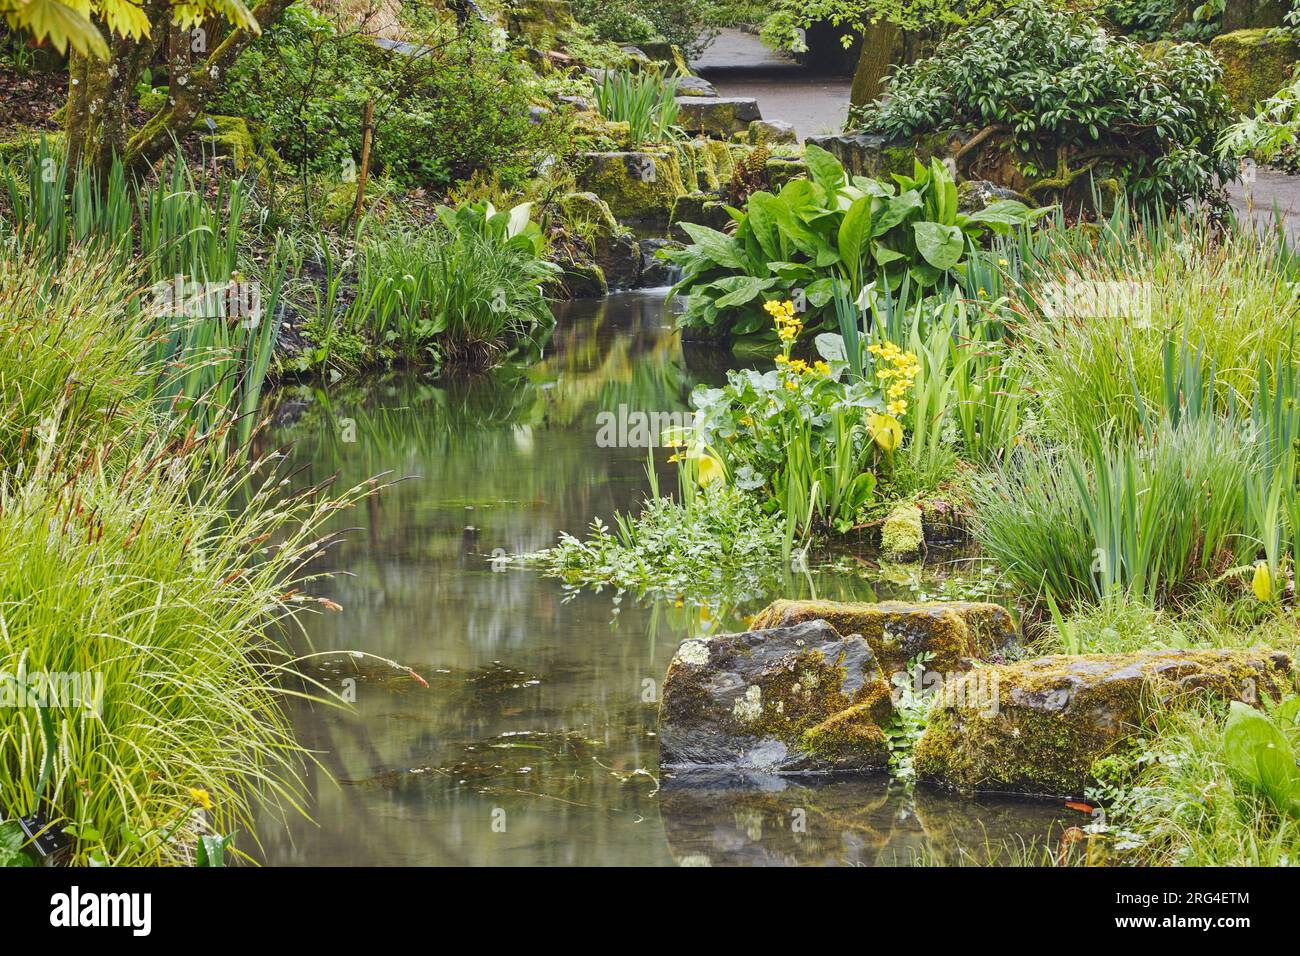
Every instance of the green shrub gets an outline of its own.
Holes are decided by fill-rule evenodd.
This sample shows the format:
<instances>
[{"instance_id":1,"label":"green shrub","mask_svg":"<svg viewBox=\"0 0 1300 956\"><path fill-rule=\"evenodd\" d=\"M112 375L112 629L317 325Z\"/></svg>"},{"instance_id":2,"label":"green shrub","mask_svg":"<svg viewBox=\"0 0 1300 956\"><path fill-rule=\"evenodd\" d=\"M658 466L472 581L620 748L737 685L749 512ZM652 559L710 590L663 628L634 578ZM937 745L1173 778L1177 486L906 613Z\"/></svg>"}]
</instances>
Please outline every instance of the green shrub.
<instances>
[{"instance_id":1,"label":"green shrub","mask_svg":"<svg viewBox=\"0 0 1300 956\"><path fill-rule=\"evenodd\" d=\"M1056 191L1088 173L1116 177L1136 202L1169 204L1210 195L1217 187L1215 176L1228 180L1233 169L1215 155L1216 138L1229 119L1228 101L1218 81L1221 71L1214 57L1202 47L1179 43L1149 50L1130 38L1109 36L1090 16L1026 4L993 20L980 21L943 39L933 56L899 68L889 83L890 98L867 109L862 119L866 130L900 138L935 130L994 127L1005 131L1021 154L1025 174Z\"/></svg>"},{"instance_id":2,"label":"green shrub","mask_svg":"<svg viewBox=\"0 0 1300 956\"><path fill-rule=\"evenodd\" d=\"M418 58L382 49L360 33L337 26L306 4L296 4L242 55L230 71L214 108L258 121L281 156L301 169L339 176L360 161L362 118L367 98L375 101L374 163L386 176L409 186L444 187L480 171L497 170L503 178L517 184L527 178L537 157L557 151L561 141L554 122L531 122L529 92L534 81L531 70L494 45L489 31L478 28L474 19L462 30L441 20L415 39L432 52Z\"/></svg>"}]
</instances>

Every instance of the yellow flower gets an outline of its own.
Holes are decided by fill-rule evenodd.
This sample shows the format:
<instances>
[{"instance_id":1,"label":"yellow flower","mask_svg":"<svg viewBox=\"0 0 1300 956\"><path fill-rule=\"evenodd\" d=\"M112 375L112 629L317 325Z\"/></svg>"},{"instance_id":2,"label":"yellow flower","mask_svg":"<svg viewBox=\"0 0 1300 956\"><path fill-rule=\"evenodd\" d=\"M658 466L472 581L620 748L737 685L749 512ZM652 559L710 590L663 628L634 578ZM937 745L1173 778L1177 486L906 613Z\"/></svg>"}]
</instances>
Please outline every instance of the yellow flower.
<instances>
[{"instance_id":1,"label":"yellow flower","mask_svg":"<svg viewBox=\"0 0 1300 956\"><path fill-rule=\"evenodd\" d=\"M827 362L820 360L814 362L814 369L819 375L828 376L832 373L830 367Z\"/></svg>"},{"instance_id":2,"label":"yellow flower","mask_svg":"<svg viewBox=\"0 0 1300 956\"><path fill-rule=\"evenodd\" d=\"M1003 267L1009 266L1009 261L1005 258L1001 258L998 260L998 264Z\"/></svg>"},{"instance_id":3,"label":"yellow flower","mask_svg":"<svg viewBox=\"0 0 1300 956\"><path fill-rule=\"evenodd\" d=\"M1266 603L1271 600L1273 592L1272 577L1266 562L1257 562L1252 582L1252 590L1254 594L1261 603Z\"/></svg>"},{"instance_id":4,"label":"yellow flower","mask_svg":"<svg viewBox=\"0 0 1300 956\"><path fill-rule=\"evenodd\" d=\"M785 382L786 389L792 391L797 390L798 386L797 382L793 379L790 379Z\"/></svg>"},{"instance_id":5,"label":"yellow flower","mask_svg":"<svg viewBox=\"0 0 1300 956\"><path fill-rule=\"evenodd\" d=\"M213 803L209 793L206 789L189 788L188 795L193 803L207 811L211 811L213 807Z\"/></svg>"},{"instance_id":6,"label":"yellow flower","mask_svg":"<svg viewBox=\"0 0 1300 956\"><path fill-rule=\"evenodd\" d=\"M886 406L886 410L893 416L901 416L907 413L907 404L905 400L898 400L892 401Z\"/></svg>"},{"instance_id":7,"label":"yellow flower","mask_svg":"<svg viewBox=\"0 0 1300 956\"><path fill-rule=\"evenodd\" d=\"M703 453L697 458L697 480L701 487L706 486L717 480L725 478L725 473L722 463L711 454Z\"/></svg>"},{"instance_id":8,"label":"yellow flower","mask_svg":"<svg viewBox=\"0 0 1300 956\"><path fill-rule=\"evenodd\" d=\"M888 454L892 454L895 449L901 444L902 436L902 428L897 419L887 414L873 413L868 416L867 424L868 430L876 444Z\"/></svg>"}]
</instances>

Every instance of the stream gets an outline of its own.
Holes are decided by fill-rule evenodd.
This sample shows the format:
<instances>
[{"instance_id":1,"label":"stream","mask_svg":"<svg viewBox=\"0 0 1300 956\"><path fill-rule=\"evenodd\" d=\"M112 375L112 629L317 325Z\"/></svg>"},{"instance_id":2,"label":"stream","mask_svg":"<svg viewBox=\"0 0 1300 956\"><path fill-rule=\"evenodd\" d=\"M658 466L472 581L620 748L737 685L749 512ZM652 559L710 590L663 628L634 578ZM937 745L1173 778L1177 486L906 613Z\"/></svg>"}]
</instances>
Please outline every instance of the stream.
<instances>
[{"instance_id":1,"label":"stream","mask_svg":"<svg viewBox=\"0 0 1300 956\"><path fill-rule=\"evenodd\" d=\"M537 571L490 561L493 555L534 551L637 505L647 492L647 449L598 447L600 411L685 411L694 384L721 381L730 356L681 345L660 290L555 305L559 322L541 363L439 381L410 371L332 389L292 386L273 396L272 443L286 447L300 485L337 476L348 485L382 473L406 479L339 518L336 528L354 528L319 568L342 573L311 588L343 605L343 612L305 615L306 634L291 638L300 651L314 653L306 672L356 702L351 709L294 701L290 712L299 740L321 760L304 775L309 819L262 810L259 859L272 865L784 865L1006 862L1017 848L1056 840L1080 816L1055 804L992 798L972 799L890 781L887 776L766 779L728 787L661 786L657 766L656 714L658 685L681 639L745 628L745 618L777 596L867 600L923 597L926 584L903 576L891 581L868 563L841 560L830 570L791 574L781 593L751 593L712 605L569 588ZM666 449L654 458L665 487L672 487ZM399 662L400 667L347 653L354 650Z\"/></svg>"}]
</instances>

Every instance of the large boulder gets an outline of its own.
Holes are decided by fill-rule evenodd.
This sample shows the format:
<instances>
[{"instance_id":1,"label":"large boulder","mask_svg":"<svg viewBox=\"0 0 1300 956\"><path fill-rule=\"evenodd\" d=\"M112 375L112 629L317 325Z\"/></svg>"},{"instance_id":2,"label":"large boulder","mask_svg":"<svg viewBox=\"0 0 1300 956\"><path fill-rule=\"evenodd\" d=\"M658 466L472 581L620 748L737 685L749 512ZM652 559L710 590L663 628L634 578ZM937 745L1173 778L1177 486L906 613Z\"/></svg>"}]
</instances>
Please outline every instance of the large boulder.
<instances>
[{"instance_id":1,"label":"large boulder","mask_svg":"<svg viewBox=\"0 0 1300 956\"><path fill-rule=\"evenodd\" d=\"M671 227L670 237L677 241L688 244L694 241L682 227L681 223L692 223L706 226L719 231L724 231L732 220L727 210L726 204L717 193L705 192L695 192L679 196L674 204L670 220Z\"/></svg>"},{"instance_id":2,"label":"large boulder","mask_svg":"<svg viewBox=\"0 0 1300 956\"><path fill-rule=\"evenodd\" d=\"M1289 656L1267 649L1216 649L1208 650L1171 650L1111 655L1057 656L979 668L941 686L929 716L929 723L913 754L917 775L965 790L996 790L1062 795L1081 794L1091 780L1093 763L1138 733L1155 705L1184 703L1200 693L1253 702L1266 695L1279 696L1294 685Z\"/></svg>"},{"instance_id":3,"label":"large boulder","mask_svg":"<svg viewBox=\"0 0 1300 956\"><path fill-rule=\"evenodd\" d=\"M880 769L888 765L888 748L881 726L893 712L889 685L882 675L871 647L860 635L843 636L823 620L682 642L670 664L662 692L659 731L661 768L676 771L722 768L769 773L808 771Z\"/></svg>"},{"instance_id":4,"label":"large boulder","mask_svg":"<svg viewBox=\"0 0 1300 956\"><path fill-rule=\"evenodd\" d=\"M901 141L892 141L879 134L840 134L809 137L806 142L816 145L832 153L851 175L888 179L890 174L911 175L915 159L927 164L934 156L943 159L954 156L970 135L952 130L922 135Z\"/></svg>"},{"instance_id":5,"label":"large boulder","mask_svg":"<svg viewBox=\"0 0 1300 956\"><path fill-rule=\"evenodd\" d=\"M509 8L508 27L510 33L538 50L550 50L557 47L561 36L574 28L575 24L570 0L519 0Z\"/></svg>"},{"instance_id":6,"label":"large boulder","mask_svg":"<svg viewBox=\"0 0 1300 956\"><path fill-rule=\"evenodd\" d=\"M1251 28L1270 28L1282 26L1293 0L1230 0L1224 7L1221 30L1226 33Z\"/></svg>"},{"instance_id":7,"label":"large boulder","mask_svg":"<svg viewBox=\"0 0 1300 956\"><path fill-rule=\"evenodd\" d=\"M1235 109L1244 112L1250 112L1255 105L1273 95L1291 79L1293 65L1300 56L1300 46L1291 35L1264 29L1247 29L1219 35L1211 41L1210 48L1223 66L1222 82Z\"/></svg>"},{"instance_id":8,"label":"large boulder","mask_svg":"<svg viewBox=\"0 0 1300 956\"><path fill-rule=\"evenodd\" d=\"M810 600L777 600L757 615L750 626L757 628L787 627L798 623L817 620L827 621L841 634L860 634L868 641L885 674L892 675L905 672L910 661L922 653L931 654L927 669L946 674L966 669L971 659L987 658L1003 651L1016 642L1015 625L1006 609L996 604L969 602L904 602L850 603Z\"/></svg>"},{"instance_id":9,"label":"large boulder","mask_svg":"<svg viewBox=\"0 0 1300 956\"><path fill-rule=\"evenodd\" d=\"M642 151L586 152L579 157L577 181L580 190L594 193L607 204L619 222L655 227L667 225L676 199L685 192L677 159L674 153Z\"/></svg>"},{"instance_id":10,"label":"large boulder","mask_svg":"<svg viewBox=\"0 0 1300 956\"><path fill-rule=\"evenodd\" d=\"M688 133L696 133L722 139L730 139L734 134L747 131L749 123L763 118L757 102L754 98L728 97L677 96L676 101L678 108L678 124Z\"/></svg>"}]
</instances>

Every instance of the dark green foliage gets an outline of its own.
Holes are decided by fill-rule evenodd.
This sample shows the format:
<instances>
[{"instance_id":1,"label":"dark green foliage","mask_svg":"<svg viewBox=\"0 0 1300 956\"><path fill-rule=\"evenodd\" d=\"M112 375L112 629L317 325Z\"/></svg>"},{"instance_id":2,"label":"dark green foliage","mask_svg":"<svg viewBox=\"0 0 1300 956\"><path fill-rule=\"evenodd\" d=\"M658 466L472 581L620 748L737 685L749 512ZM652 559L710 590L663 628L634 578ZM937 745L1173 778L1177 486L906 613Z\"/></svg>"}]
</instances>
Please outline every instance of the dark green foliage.
<instances>
[{"instance_id":1,"label":"dark green foliage","mask_svg":"<svg viewBox=\"0 0 1300 956\"><path fill-rule=\"evenodd\" d=\"M456 34L450 27L431 27L423 43L428 55L412 56L383 49L358 32L347 32L303 5L296 5L238 60L214 109L244 115L263 124L265 133L282 157L300 168L342 176L359 160L366 99L374 98L375 132L373 161L378 171L408 186L442 187L481 171L498 171L503 184L518 183L530 173L532 164L559 143L554 123L530 121L528 70L505 50L495 50L490 36L472 22Z\"/></svg>"},{"instance_id":2,"label":"dark green foliage","mask_svg":"<svg viewBox=\"0 0 1300 956\"><path fill-rule=\"evenodd\" d=\"M938 129L1002 127L1025 158L1021 164L1029 177L1059 178L1091 172L1116 176L1135 203L1173 203L1213 192L1216 174L1230 179L1231 167L1215 157L1215 140L1229 118L1229 106L1219 82L1221 71L1214 57L1203 47L1182 43L1151 49L1130 38L1109 36L1091 17L1028 6L961 30L940 43L934 56L901 68L890 82L891 99L867 109L863 123L868 130L900 138Z\"/></svg>"}]
</instances>

